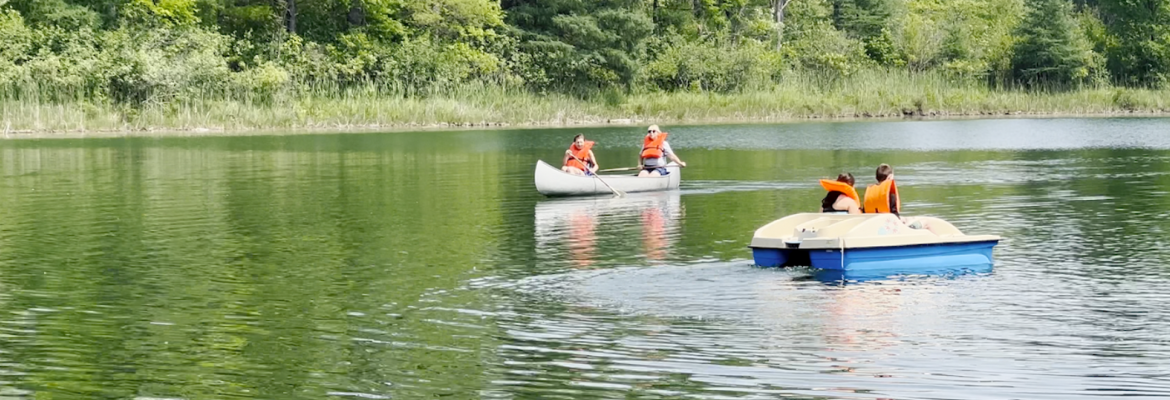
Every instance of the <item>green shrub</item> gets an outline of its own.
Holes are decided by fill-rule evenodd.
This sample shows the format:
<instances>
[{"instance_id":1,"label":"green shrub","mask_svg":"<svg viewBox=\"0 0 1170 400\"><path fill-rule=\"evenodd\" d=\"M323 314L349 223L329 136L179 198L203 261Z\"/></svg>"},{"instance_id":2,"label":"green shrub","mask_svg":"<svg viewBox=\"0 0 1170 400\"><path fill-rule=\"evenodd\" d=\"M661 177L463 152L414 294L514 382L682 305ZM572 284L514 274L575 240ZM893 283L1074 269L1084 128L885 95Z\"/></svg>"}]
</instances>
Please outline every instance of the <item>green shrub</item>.
<instances>
[{"instance_id":1,"label":"green shrub","mask_svg":"<svg viewBox=\"0 0 1170 400\"><path fill-rule=\"evenodd\" d=\"M652 87L665 90L695 90L719 92L730 92L762 88L774 83L783 67L780 54L768 49L762 43L752 42L736 47L683 42L675 46L669 46L658 54L644 69L644 77L646 84Z\"/></svg>"},{"instance_id":2,"label":"green shrub","mask_svg":"<svg viewBox=\"0 0 1170 400\"><path fill-rule=\"evenodd\" d=\"M206 93L223 93L230 78L230 71L227 66L226 52L229 47L228 37L196 28L138 31L126 29L111 31L102 38L103 55L109 82L109 94L117 101L138 104L146 102L163 103L184 96L196 96Z\"/></svg>"}]
</instances>

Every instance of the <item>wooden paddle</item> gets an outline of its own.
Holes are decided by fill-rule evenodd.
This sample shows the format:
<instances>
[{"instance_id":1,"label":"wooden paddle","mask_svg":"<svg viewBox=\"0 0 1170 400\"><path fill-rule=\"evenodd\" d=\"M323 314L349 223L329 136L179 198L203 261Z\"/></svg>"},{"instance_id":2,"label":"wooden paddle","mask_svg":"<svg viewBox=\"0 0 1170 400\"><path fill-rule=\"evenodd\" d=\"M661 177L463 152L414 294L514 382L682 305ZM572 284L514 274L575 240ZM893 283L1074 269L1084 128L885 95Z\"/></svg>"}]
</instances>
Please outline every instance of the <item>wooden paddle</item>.
<instances>
[{"instance_id":1,"label":"wooden paddle","mask_svg":"<svg viewBox=\"0 0 1170 400\"><path fill-rule=\"evenodd\" d=\"M616 197L624 197L625 193L615 189L606 182L600 178L595 172L592 176L602 183L613 192ZM570 157L577 161L587 168L587 164L570 153Z\"/></svg>"},{"instance_id":2,"label":"wooden paddle","mask_svg":"<svg viewBox=\"0 0 1170 400\"><path fill-rule=\"evenodd\" d=\"M638 167L626 167L622 168L617 168L605 169L597 171L598 172L609 172L622 171L637 170L640 168Z\"/></svg>"}]
</instances>

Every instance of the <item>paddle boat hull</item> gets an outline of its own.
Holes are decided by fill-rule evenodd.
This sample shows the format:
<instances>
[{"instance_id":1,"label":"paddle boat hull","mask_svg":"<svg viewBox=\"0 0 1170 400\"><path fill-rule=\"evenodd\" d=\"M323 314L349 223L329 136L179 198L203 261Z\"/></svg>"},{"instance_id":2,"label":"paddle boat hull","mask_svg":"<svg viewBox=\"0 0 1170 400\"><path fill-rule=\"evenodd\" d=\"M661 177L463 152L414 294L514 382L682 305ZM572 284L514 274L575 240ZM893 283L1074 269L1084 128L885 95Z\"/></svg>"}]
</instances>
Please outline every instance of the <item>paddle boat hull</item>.
<instances>
[{"instance_id":1,"label":"paddle boat hull","mask_svg":"<svg viewBox=\"0 0 1170 400\"><path fill-rule=\"evenodd\" d=\"M681 168L676 164L672 163L667 165L668 175L659 177L638 177L634 174L622 175L600 175L604 182L594 177L569 174L556 167L542 161L537 161L534 179L537 191L546 196L578 196L605 195L614 193L605 184L605 182L620 192L631 193L661 191L678 189L681 181Z\"/></svg>"},{"instance_id":2,"label":"paddle boat hull","mask_svg":"<svg viewBox=\"0 0 1170 400\"><path fill-rule=\"evenodd\" d=\"M991 235L965 235L952 225L937 218L918 218L925 228L913 229L891 214L871 214L851 215L806 213L792 215L773 222L757 230L751 245L755 264L764 267L807 266L823 270L829 270L872 273L929 273L935 271L952 271L958 268L969 267L977 269L994 264L992 250L1001 238Z\"/></svg>"},{"instance_id":3,"label":"paddle boat hull","mask_svg":"<svg viewBox=\"0 0 1170 400\"><path fill-rule=\"evenodd\" d=\"M812 268L809 272L809 278L818 281L836 286L848 283L860 283L872 281L888 280L894 278L916 276L934 276L955 277L969 275L987 274L993 271L993 264L977 265L956 266L947 268L931 267L923 269L914 269L900 268L892 270L876 270L850 271L819 269Z\"/></svg>"}]
</instances>

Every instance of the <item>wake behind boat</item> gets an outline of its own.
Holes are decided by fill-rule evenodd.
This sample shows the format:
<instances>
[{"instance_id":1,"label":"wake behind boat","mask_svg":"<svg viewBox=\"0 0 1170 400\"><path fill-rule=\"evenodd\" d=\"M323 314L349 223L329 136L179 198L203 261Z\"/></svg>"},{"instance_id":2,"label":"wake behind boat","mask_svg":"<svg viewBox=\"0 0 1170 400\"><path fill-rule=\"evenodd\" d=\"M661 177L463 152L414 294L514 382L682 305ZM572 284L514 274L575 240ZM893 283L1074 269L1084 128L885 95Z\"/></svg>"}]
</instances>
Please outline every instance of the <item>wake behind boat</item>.
<instances>
[{"instance_id":1,"label":"wake behind boat","mask_svg":"<svg viewBox=\"0 0 1170 400\"><path fill-rule=\"evenodd\" d=\"M600 175L604 183L596 177L570 174L543 161L537 161L535 169L535 185L539 193L548 196L580 196L613 194L613 192L605 183L618 191L630 193L658 191L678 189L681 181L681 168L676 163L670 163L665 167L669 172L667 176L649 177L638 177L632 174L628 175Z\"/></svg>"}]
</instances>

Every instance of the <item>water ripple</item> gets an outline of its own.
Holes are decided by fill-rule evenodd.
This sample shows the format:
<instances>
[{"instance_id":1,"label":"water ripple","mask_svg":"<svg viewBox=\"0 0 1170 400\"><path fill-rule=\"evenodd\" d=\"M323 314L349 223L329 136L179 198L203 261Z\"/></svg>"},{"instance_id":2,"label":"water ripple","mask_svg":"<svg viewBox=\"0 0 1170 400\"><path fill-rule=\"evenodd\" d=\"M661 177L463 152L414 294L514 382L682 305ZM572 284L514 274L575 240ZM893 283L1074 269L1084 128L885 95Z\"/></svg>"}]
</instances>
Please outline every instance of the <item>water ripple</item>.
<instances>
[{"instance_id":1,"label":"water ripple","mask_svg":"<svg viewBox=\"0 0 1170 400\"><path fill-rule=\"evenodd\" d=\"M200 398L555 398L1084 399L1119 396L1170 397L1170 338L1170 268L1166 232L1170 232L1170 158L1163 119L1101 119L809 124L672 128L672 146L689 162L680 191L582 199L543 199L531 187L534 160L559 157L570 134L554 130L74 141L0 142L0 380L0 398ZM813 210L823 193L815 180L850 171L864 187L878 163L895 164L908 215L939 215L968 232L1002 234L994 268L845 281L810 269L755 269L746 246L754 229L782 215ZM599 142L598 155L607 162L632 159L640 133L622 128L582 130Z\"/></svg>"}]
</instances>

